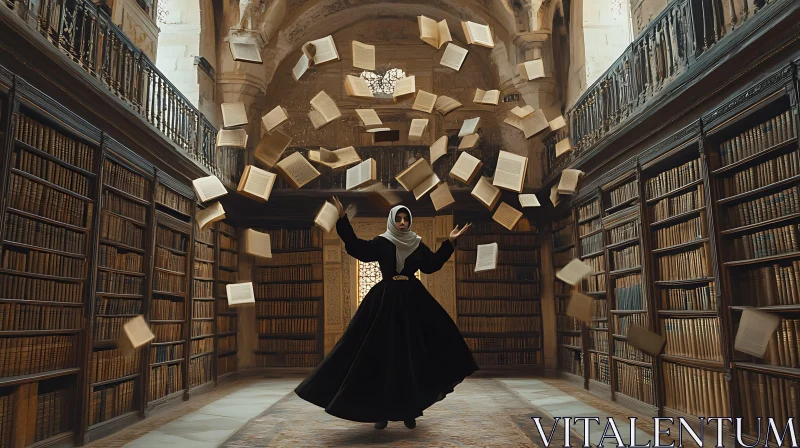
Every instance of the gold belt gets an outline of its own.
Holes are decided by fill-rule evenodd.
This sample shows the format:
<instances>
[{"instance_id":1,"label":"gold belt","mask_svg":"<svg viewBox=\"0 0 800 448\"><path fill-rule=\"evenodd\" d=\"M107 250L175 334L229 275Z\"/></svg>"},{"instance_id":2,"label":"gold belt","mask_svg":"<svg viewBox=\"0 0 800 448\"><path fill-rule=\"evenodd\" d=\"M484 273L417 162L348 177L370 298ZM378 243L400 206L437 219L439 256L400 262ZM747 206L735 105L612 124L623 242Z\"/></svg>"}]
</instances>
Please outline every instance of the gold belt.
<instances>
[{"instance_id":1,"label":"gold belt","mask_svg":"<svg viewBox=\"0 0 800 448\"><path fill-rule=\"evenodd\" d=\"M409 277L404 275L396 275L392 277L392 280L409 280Z\"/></svg>"}]
</instances>

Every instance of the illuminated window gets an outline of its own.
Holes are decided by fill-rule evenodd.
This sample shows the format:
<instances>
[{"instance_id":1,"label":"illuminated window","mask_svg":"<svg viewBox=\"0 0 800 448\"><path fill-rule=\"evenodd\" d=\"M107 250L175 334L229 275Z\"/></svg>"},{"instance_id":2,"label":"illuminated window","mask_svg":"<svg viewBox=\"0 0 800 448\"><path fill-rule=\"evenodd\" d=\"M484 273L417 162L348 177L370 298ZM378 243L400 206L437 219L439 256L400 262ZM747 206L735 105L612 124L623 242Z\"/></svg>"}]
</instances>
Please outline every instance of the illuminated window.
<instances>
[{"instance_id":1,"label":"illuminated window","mask_svg":"<svg viewBox=\"0 0 800 448\"><path fill-rule=\"evenodd\" d=\"M360 303L373 286L382 280L382 276L378 262L364 262L358 261L358 300L357 305L360 306ZM418 270L414 275L419 279L420 277L420 272Z\"/></svg>"},{"instance_id":2,"label":"illuminated window","mask_svg":"<svg viewBox=\"0 0 800 448\"><path fill-rule=\"evenodd\" d=\"M360 75L361 78L365 79L370 89L376 97L391 97L394 92L396 83L399 79L407 77L403 70L396 68L391 68L389 69L378 70L374 72L370 71L363 71Z\"/></svg>"}]
</instances>

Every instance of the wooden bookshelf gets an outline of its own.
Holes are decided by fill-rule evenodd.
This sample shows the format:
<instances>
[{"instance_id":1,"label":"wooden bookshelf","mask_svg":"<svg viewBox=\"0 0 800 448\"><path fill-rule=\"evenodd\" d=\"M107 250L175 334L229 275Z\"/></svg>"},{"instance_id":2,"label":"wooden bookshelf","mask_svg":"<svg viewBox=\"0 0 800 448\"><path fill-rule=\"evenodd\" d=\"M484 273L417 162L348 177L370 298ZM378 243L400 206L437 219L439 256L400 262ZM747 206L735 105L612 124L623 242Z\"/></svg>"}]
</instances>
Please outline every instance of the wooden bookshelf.
<instances>
[{"instance_id":1,"label":"wooden bookshelf","mask_svg":"<svg viewBox=\"0 0 800 448\"><path fill-rule=\"evenodd\" d=\"M217 234L217 223L212 223L206 229L200 230L195 224L194 235L192 286L191 323L189 361L189 388L196 388L205 384L213 383L215 377L216 361L216 325L215 280L217 276L216 250Z\"/></svg>"},{"instance_id":2,"label":"wooden bookshelf","mask_svg":"<svg viewBox=\"0 0 800 448\"><path fill-rule=\"evenodd\" d=\"M494 222L474 222L469 233L459 239L456 255L457 303L457 323L478 364L483 367L521 366L542 368L542 327L541 314L539 252L539 230L523 216L511 232ZM474 273L477 245L498 243L499 251L497 270Z\"/></svg>"},{"instance_id":3,"label":"wooden bookshelf","mask_svg":"<svg viewBox=\"0 0 800 448\"><path fill-rule=\"evenodd\" d=\"M258 259L254 266L253 279L256 298L256 315L259 338L256 352L257 362L260 367L314 367L321 362L323 355L323 285L322 235L318 227L310 229L266 229L261 231L269 233L274 256L270 259Z\"/></svg>"},{"instance_id":4,"label":"wooden bookshelf","mask_svg":"<svg viewBox=\"0 0 800 448\"><path fill-rule=\"evenodd\" d=\"M216 265L216 280L217 290L215 311L216 315L216 370L215 374L217 379L235 376L238 368L238 347L237 343L238 321L238 313L235 308L229 308L227 298L226 285L238 282L238 266L239 240L233 227L225 221L217 222L215 253L218 261Z\"/></svg>"},{"instance_id":5,"label":"wooden bookshelf","mask_svg":"<svg viewBox=\"0 0 800 448\"><path fill-rule=\"evenodd\" d=\"M558 347L559 368L566 378L579 383L581 387L585 386L585 351L584 325L578 320L565 314L569 300L575 287L563 282L554 276L554 288ZM553 272L557 272L576 257L575 233L576 231L574 215L572 209L567 209L556 215L552 225L553 245Z\"/></svg>"}]
</instances>

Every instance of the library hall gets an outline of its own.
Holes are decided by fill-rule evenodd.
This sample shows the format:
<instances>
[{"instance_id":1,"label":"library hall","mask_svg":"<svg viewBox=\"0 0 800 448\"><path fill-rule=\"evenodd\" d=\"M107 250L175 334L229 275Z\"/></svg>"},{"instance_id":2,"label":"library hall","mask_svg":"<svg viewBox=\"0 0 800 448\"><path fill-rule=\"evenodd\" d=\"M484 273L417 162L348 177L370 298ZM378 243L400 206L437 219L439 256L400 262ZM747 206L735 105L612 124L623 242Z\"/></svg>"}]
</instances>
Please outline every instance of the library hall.
<instances>
[{"instance_id":1,"label":"library hall","mask_svg":"<svg viewBox=\"0 0 800 448\"><path fill-rule=\"evenodd\" d=\"M800 0L0 0L0 448L250 448L354 447L599 448L800 448Z\"/></svg>"}]
</instances>

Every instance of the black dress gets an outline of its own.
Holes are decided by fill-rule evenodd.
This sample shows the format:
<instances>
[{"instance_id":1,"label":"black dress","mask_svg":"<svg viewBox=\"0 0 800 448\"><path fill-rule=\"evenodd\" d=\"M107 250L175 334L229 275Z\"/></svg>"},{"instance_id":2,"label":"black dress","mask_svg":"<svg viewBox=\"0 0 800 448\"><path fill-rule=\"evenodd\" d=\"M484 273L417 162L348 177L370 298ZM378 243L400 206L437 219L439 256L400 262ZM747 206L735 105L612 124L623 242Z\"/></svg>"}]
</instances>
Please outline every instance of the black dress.
<instances>
[{"instance_id":1,"label":"black dress","mask_svg":"<svg viewBox=\"0 0 800 448\"><path fill-rule=\"evenodd\" d=\"M365 296L341 338L321 363L295 390L298 396L325 409L330 415L357 422L402 421L422 416L424 410L441 399L466 377L479 368L451 317L414 276L417 269L428 275L439 270L453 253L453 245L446 240L435 254L423 243L406 258L402 274L409 280L392 280L396 274L395 245L381 236L368 241L357 238L347 218L343 217L337 223L337 229L348 254L363 262L378 261L383 277Z\"/></svg>"}]
</instances>

